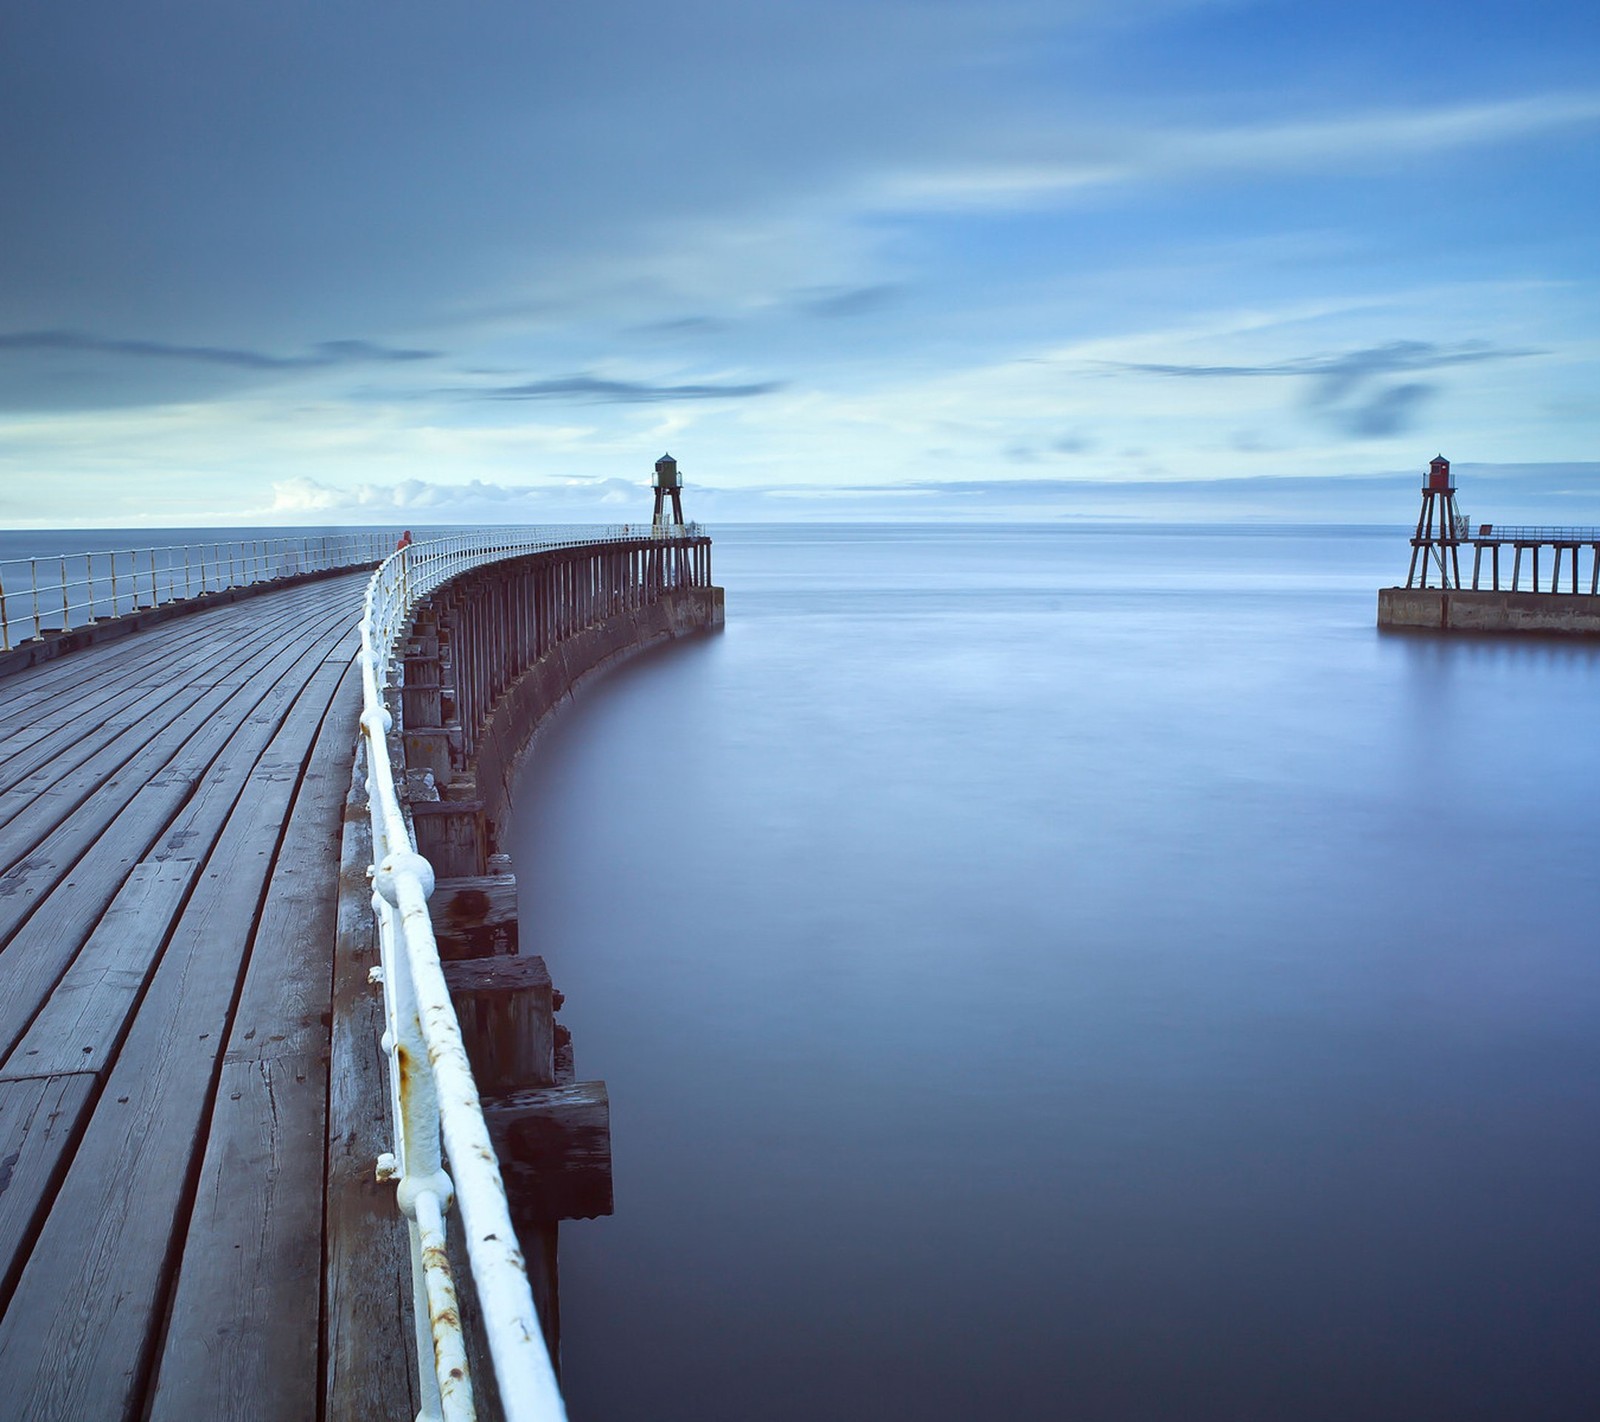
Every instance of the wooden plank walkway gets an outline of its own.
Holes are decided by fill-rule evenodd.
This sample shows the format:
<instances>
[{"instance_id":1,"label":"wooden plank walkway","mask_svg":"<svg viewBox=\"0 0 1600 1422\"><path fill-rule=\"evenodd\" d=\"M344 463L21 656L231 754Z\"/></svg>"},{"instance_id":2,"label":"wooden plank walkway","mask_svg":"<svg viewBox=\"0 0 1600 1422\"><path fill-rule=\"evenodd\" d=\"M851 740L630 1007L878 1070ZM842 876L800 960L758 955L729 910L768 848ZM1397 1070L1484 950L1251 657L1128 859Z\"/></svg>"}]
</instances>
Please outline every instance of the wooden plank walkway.
<instances>
[{"instance_id":1,"label":"wooden plank walkway","mask_svg":"<svg viewBox=\"0 0 1600 1422\"><path fill-rule=\"evenodd\" d=\"M28 1419L319 1417L328 1369L322 1336L331 1033L341 840L361 694L353 662L363 573L329 579L183 617L0 680L0 1399L0 1414Z\"/></svg>"}]
</instances>

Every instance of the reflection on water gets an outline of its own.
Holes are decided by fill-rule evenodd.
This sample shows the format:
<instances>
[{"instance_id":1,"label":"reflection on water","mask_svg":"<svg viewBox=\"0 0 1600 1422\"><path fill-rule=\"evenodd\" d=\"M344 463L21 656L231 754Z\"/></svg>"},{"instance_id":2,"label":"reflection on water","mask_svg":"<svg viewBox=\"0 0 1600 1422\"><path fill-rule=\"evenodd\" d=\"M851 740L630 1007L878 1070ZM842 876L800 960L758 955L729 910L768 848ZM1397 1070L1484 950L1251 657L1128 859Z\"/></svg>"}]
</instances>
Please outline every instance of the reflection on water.
<instances>
[{"instance_id":1,"label":"reflection on water","mask_svg":"<svg viewBox=\"0 0 1600 1422\"><path fill-rule=\"evenodd\" d=\"M525 931L567 995L580 1072L611 1085L618 1215L563 1230L564 1371L579 1422L657 1419L1587 1417L1600 1377L1599 961L1594 934L1600 648L1543 641L1441 641L1374 631L1375 588L1403 572L1404 542L1390 533L1013 528L994 530L731 530L716 545L730 616L726 633L648 656L594 687L542 739L520 786L514 843Z\"/></svg>"}]
</instances>

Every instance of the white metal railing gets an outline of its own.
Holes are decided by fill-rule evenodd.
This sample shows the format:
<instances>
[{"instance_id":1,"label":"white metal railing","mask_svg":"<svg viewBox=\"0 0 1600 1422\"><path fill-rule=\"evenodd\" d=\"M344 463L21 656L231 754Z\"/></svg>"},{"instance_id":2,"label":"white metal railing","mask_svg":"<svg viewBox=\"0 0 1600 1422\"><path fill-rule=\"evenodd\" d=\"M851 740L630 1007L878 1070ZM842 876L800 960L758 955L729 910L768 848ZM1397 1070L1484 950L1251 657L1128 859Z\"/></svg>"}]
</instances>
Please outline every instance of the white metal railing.
<instances>
[{"instance_id":1,"label":"white metal railing","mask_svg":"<svg viewBox=\"0 0 1600 1422\"><path fill-rule=\"evenodd\" d=\"M394 1157L380 1162L380 1174L398 1179L398 1204L410 1220L422 1418L469 1419L475 1416L451 1268L445 1247L444 1214L457 1201L504 1414L509 1422L549 1422L566 1416L508 1211L505 1191L443 973L426 902L434 883L432 867L415 849L394 778L387 737L393 722L384 699L414 604L442 584L475 567L549 549L651 538L650 523L614 526L498 529L464 533L413 544L387 557L369 582L361 626L363 695L361 730L366 739L369 801L373 833L373 907L378 921L393 1112L396 1136ZM676 537L700 536L699 525L676 525Z\"/></svg>"},{"instance_id":2,"label":"white metal railing","mask_svg":"<svg viewBox=\"0 0 1600 1422\"><path fill-rule=\"evenodd\" d=\"M358 533L269 538L243 538L207 544L180 544L147 548L58 554L0 560L0 650L9 650L19 641L72 630L99 620L231 588L306 573L375 563L395 547L393 532Z\"/></svg>"}]
</instances>

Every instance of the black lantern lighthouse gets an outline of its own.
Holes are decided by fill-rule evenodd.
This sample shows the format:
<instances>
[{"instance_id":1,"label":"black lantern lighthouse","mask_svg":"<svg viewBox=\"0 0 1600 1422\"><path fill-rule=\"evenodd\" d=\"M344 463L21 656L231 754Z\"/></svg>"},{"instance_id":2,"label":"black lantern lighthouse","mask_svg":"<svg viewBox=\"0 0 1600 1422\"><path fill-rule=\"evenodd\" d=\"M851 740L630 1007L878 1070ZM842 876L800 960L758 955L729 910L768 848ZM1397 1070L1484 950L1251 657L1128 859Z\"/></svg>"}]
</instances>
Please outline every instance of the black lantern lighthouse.
<instances>
[{"instance_id":1,"label":"black lantern lighthouse","mask_svg":"<svg viewBox=\"0 0 1600 1422\"><path fill-rule=\"evenodd\" d=\"M665 530L672 526L681 526L684 522L681 504L682 478L675 459L669 454L665 454L655 462L652 484L654 492L653 530ZM666 501L670 495L672 514L670 523L666 516Z\"/></svg>"}]
</instances>

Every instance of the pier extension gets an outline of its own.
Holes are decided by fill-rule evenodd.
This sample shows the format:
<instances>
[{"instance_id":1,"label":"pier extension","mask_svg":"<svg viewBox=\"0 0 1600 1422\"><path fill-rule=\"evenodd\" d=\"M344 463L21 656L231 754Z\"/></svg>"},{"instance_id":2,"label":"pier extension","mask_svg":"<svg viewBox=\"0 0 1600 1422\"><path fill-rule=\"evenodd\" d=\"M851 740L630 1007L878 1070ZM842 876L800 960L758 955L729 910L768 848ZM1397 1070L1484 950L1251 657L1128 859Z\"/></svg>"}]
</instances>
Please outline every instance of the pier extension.
<instances>
[{"instance_id":1,"label":"pier extension","mask_svg":"<svg viewBox=\"0 0 1600 1422\"><path fill-rule=\"evenodd\" d=\"M1378 590L1378 626L1408 630L1600 636L1600 529L1480 524L1475 528L1457 508L1449 462L1441 455L1432 460L1423 484L1421 512L1411 542L1412 552L1406 585ZM1462 549L1472 550L1470 582L1462 576Z\"/></svg>"}]
</instances>

